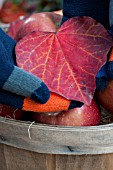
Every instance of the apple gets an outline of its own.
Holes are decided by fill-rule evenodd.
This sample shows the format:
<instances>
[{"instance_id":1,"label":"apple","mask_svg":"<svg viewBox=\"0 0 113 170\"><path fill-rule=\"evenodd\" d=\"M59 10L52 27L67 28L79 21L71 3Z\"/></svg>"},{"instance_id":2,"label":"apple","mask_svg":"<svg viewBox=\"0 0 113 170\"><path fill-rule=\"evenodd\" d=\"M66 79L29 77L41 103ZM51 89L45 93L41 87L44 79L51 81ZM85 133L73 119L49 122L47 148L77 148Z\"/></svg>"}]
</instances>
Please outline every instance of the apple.
<instances>
[{"instance_id":1,"label":"apple","mask_svg":"<svg viewBox=\"0 0 113 170\"><path fill-rule=\"evenodd\" d=\"M11 38L15 39L15 37L17 33L17 31L18 31L20 27L26 19L28 16L20 16L19 19L18 19L15 21L10 23L8 29L7 33Z\"/></svg>"},{"instance_id":2,"label":"apple","mask_svg":"<svg viewBox=\"0 0 113 170\"><path fill-rule=\"evenodd\" d=\"M22 24L17 31L17 32L14 38L17 42L18 41L28 34L34 31L40 30L38 31L52 32L56 32L58 29L58 27L62 17L60 17L62 16L53 12L40 12L42 13L37 13L33 14L28 17L27 18Z\"/></svg>"},{"instance_id":3,"label":"apple","mask_svg":"<svg viewBox=\"0 0 113 170\"><path fill-rule=\"evenodd\" d=\"M11 107L6 105L0 104L0 116L3 117L14 119L18 120L22 120L23 116L23 112L21 110L17 109Z\"/></svg>"},{"instance_id":4,"label":"apple","mask_svg":"<svg viewBox=\"0 0 113 170\"><path fill-rule=\"evenodd\" d=\"M113 80L111 79L110 79L106 87L101 91L100 92L96 91L96 96L98 101L102 106L103 108L107 110L110 114L113 114Z\"/></svg>"},{"instance_id":5,"label":"apple","mask_svg":"<svg viewBox=\"0 0 113 170\"><path fill-rule=\"evenodd\" d=\"M101 116L100 109L94 99L93 99L90 105L88 106L84 104L83 106L79 108L75 108L67 111L65 111L54 113L35 113L33 116L33 121L38 122L36 123L41 123L53 125L57 125L72 126L90 126L99 125Z\"/></svg>"}]
</instances>

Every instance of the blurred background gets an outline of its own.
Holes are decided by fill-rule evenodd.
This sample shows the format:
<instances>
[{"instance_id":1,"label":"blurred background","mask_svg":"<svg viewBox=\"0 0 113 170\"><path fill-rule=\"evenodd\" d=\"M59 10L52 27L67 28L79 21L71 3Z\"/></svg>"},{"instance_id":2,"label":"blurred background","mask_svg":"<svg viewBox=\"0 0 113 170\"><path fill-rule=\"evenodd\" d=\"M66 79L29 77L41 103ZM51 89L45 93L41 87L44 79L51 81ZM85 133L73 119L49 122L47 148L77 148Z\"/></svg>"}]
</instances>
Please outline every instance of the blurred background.
<instances>
[{"instance_id":1,"label":"blurred background","mask_svg":"<svg viewBox=\"0 0 113 170\"><path fill-rule=\"evenodd\" d=\"M59 12L62 8L62 0L0 0L0 25L4 26L3 24L11 23L12 22L16 20L21 16L24 16L29 15L33 13L46 12L57 11ZM110 0L110 15L109 20L110 18L110 24L113 25L113 0ZM59 14L61 14L60 12Z\"/></svg>"},{"instance_id":2,"label":"blurred background","mask_svg":"<svg viewBox=\"0 0 113 170\"><path fill-rule=\"evenodd\" d=\"M7 24L12 22L15 21L21 17L19 16L27 16L33 13L45 12L58 11L62 9L62 0L0 0L0 25Z\"/></svg>"},{"instance_id":3,"label":"blurred background","mask_svg":"<svg viewBox=\"0 0 113 170\"><path fill-rule=\"evenodd\" d=\"M34 2L34 8L36 8L36 11L39 12L41 11L46 12L51 11L58 10L62 8L62 0L35 0L29 1L31 0L26 0L28 4L28 6L32 6Z\"/></svg>"},{"instance_id":4,"label":"blurred background","mask_svg":"<svg viewBox=\"0 0 113 170\"><path fill-rule=\"evenodd\" d=\"M62 0L0 0L0 22L1 22L5 23L10 22L10 18L9 21L5 19L7 18L5 17L8 17L14 14L14 15L18 15L17 18L19 15L23 15L30 14L36 12L46 12L57 11L61 9L62 9ZM110 22L112 26L113 23L113 0L110 0ZM14 18L14 21L16 17L12 17L12 21Z\"/></svg>"}]
</instances>

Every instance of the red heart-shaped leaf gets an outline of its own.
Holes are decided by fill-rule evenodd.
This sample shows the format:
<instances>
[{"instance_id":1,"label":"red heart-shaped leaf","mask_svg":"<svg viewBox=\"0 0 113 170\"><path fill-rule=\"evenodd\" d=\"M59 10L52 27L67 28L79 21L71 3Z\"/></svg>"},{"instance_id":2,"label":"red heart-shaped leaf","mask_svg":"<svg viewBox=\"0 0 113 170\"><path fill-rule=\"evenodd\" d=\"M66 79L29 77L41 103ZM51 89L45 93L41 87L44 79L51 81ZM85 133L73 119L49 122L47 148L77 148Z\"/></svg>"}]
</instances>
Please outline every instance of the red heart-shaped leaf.
<instances>
[{"instance_id":1,"label":"red heart-shaped leaf","mask_svg":"<svg viewBox=\"0 0 113 170\"><path fill-rule=\"evenodd\" d=\"M29 35L24 38L17 44L16 48L17 62L18 66L28 71L41 78L47 85L51 91L59 94L70 100L77 100L89 105L93 97L96 86L95 77L99 70L106 60L106 56L111 46L113 45L112 38L104 27L96 21L89 17L75 17L65 22L61 27L57 33L41 32L42 31L33 32Z\"/></svg>"}]
</instances>

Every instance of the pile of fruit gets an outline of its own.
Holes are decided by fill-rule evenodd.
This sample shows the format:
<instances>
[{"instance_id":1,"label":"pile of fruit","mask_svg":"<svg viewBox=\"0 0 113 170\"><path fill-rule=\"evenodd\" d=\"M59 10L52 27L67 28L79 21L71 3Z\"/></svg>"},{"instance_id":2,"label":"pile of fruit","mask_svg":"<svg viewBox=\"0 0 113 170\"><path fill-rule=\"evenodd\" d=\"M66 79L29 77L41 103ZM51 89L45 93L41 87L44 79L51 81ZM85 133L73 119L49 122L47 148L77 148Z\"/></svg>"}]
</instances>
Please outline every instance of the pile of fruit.
<instances>
[{"instance_id":1,"label":"pile of fruit","mask_svg":"<svg viewBox=\"0 0 113 170\"><path fill-rule=\"evenodd\" d=\"M8 34L17 41L16 52L17 58L17 62L18 66L30 72L39 77L46 83L50 90L52 92L62 96L70 100L76 100L84 103L81 107L77 107L77 108L66 111L59 110L54 113L39 113L23 112L17 109L10 108L9 106L0 105L0 116L14 118L12 119L27 120L34 121L38 123L42 123L54 125L75 126L90 126L102 124L111 123L112 121L113 108L111 99L113 82L111 79L107 86L103 91L99 92L95 91L96 87L95 78L98 72L103 65L106 61L106 57L112 45L112 38L103 26L92 19L88 17L76 17L66 21L60 28L60 24L62 16L53 12L42 12L40 13L36 13L26 17L19 19L14 22L10 23ZM43 65L45 66L40 67L40 63L47 63ZM83 23L87 23L86 26L82 27ZM103 106L107 111L103 110ZM90 31L89 27L93 28ZM32 45L32 51L30 50ZM36 66L33 66L35 62ZM69 48L72 52L70 53Z\"/></svg>"}]
</instances>

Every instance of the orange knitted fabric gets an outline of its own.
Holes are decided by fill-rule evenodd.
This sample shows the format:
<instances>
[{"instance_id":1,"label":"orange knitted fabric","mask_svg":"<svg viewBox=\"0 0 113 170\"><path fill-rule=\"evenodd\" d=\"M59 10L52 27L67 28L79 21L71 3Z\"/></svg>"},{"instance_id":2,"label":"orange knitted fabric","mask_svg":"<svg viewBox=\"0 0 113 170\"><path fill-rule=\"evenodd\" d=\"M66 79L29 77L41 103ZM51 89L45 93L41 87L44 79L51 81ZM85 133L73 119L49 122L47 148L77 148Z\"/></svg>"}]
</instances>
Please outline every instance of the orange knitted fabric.
<instances>
[{"instance_id":1,"label":"orange knitted fabric","mask_svg":"<svg viewBox=\"0 0 113 170\"><path fill-rule=\"evenodd\" d=\"M28 111L39 112L51 112L64 111L68 110L69 106L71 101L55 93L53 93L51 92L50 98L47 103L43 104L40 104L34 101L29 98L25 98L22 110Z\"/></svg>"},{"instance_id":2,"label":"orange knitted fabric","mask_svg":"<svg viewBox=\"0 0 113 170\"><path fill-rule=\"evenodd\" d=\"M109 59L109 61L113 61L113 48L112 48Z\"/></svg>"}]
</instances>

